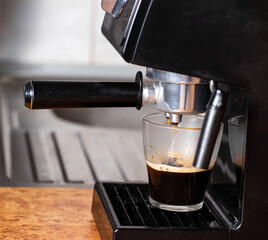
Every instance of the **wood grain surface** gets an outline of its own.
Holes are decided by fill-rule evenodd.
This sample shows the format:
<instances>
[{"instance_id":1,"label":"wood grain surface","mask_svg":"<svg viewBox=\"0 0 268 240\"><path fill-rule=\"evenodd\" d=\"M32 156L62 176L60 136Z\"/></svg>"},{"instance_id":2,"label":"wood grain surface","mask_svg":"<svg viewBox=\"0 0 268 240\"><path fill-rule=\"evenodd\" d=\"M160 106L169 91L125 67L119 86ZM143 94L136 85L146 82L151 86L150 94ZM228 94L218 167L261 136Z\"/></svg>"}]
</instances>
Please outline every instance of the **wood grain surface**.
<instances>
[{"instance_id":1,"label":"wood grain surface","mask_svg":"<svg viewBox=\"0 0 268 240\"><path fill-rule=\"evenodd\" d=\"M54 239L86 239L99 240L100 238L91 211L93 189L43 188L22 188L0 187L0 239L11 240L16 239L39 239L43 240Z\"/></svg>"}]
</instances>

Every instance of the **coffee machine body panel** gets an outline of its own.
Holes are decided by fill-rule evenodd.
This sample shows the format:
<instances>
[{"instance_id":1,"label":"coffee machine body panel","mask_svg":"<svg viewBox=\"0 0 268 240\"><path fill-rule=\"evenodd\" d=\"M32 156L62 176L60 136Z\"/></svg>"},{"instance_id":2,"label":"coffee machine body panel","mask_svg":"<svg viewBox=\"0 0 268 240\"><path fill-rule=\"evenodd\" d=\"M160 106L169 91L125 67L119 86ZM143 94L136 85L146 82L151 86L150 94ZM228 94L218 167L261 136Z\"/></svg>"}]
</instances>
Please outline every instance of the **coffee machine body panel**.
<instances>
[{"instance_id":1,"label":"coffee machine body panel","mask_svg":"<svg viewBox=\"0 0 268 240\"><path fill-rule=\"evenodd\" d=\"M238 0L234 1L228 0L217 2L192 0L190 1L179 1L175 0L169 1L162 0L154 1L149 1L129 0L126 9L118 19L114 19L111 15L107 14L105 17L102 28L103 33L106 37L127 62L148 67L191 75L205 78L234 83L239 83L239 85L247 86L246 81L253 78L257 72L258 73L268 66L266 62L268 52L267 39L267 20L265 20L266 12L268 4L265 0L259 1L244 1ZM134 5L135 9L130 10Z\"/></svg>"},{"instance_id":2,"label":"coffee machine body panel","mask_svg":"<svg viewBox=\"0 0 268 240\"><path fill-rule=\"evenodd\" d=\"M146 1L138 0L128 0L124 8L124 9L119 18L114 18L111 14L106 14L102 26L102 32L107 39L124 59L126 62L137 64L132 61L136 53L137 44L139 41L145 19L151 4L151 0Z\"/></svg>"}]
</instances>

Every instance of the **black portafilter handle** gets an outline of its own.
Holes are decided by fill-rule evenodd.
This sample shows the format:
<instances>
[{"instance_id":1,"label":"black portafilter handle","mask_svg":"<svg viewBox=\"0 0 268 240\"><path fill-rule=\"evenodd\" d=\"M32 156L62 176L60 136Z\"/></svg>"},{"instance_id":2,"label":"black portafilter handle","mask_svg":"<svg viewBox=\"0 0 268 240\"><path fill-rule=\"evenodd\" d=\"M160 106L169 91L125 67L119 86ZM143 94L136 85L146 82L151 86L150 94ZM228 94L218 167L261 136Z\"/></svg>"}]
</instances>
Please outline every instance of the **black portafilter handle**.
<instances>
[{"instance_id":1,"label":"black portafilter handle","mask_svg":"<svg viewBox=\"0 0 268 240\"><path fill-rule=\"evenodd\" d=\"M81 108L104 107L135 107L140 110L142 103L142 94L143 88L142 73L138 72L136 75L136 82L81 82L59 81L29 81L24 86L24 99L26 107L32 109L43 109L66 108Z\"/></svg>"}]
</instances>

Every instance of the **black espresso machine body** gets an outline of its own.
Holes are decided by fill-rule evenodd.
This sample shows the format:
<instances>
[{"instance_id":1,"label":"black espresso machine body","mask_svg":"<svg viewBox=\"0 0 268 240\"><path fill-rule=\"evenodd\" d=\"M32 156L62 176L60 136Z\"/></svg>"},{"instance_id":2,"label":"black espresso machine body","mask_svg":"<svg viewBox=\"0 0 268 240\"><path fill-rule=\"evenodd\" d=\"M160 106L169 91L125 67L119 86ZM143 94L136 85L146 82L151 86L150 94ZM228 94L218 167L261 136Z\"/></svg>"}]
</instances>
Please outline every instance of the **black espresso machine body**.
<instances>
[{"instance_id":1,"label":"black espresso machine body","mask_svg":"<svg viewBox=\"0 0 268 240\"><path fill-rule=\"evenodd\" d=\"M143 185L125 185L105 183L96 183L92 211L99 230L104 239L206 239L210 237L214 239L263 239L268 233L268 189L267 185L268 167L265 149L268 113L266 103L267 82L265 72L268 68L268 2L264 0L186 0L119 0L115 1L103 0L103 5L115 3L115 11L105 15L102 28L103 33L118 52L127 62L147 67L147 76L153 80L153 86L144 84L141 72L137 73L135 82L106 83L92 82L28 82L24 87L25 106L31 109L89 107L135 107L139 109L147 102L154 102L157 109L165 113L172 124L178 124L184 114L198 114L206 111L204 122L198 144L193 166L205 169L210 161L209 150L213 149L215 136L222 121L225 127L219 154L206 192L205 205L200 211L185 213L169 212L154 208L148 203L148 188Z\"/></svg>"},{"instance_id":2,"label":"black espresso machine body","mask_svg":"<svg viewBox=\"0 0 268 240\"><path fill-rule=\"evenodd\" d=\"M268 116L268 108L266 102L266 92L268 88L266 72L268 68L268 2L264 0L226 0L220 1L208 0L204 1L196 0L128 0L120 16L117 19L106 13L102 28L103 33L118 52L127 62L157 69L215 80L217 87L227 92L229 96L224 119L225 129L219 156L208 189L208 197L225 219L230 239L263 239L268 233L267 223L268 219L268 164L266 154L266 149L268 130L267 124ZM236 169L231 159L229 147L228 132L228 119L239 115L246 115L245 134L242 163L240 167L241 175L236 175ZM218 239L227 239L224 237L218 235Z\"/></svg>"}]
</instances>

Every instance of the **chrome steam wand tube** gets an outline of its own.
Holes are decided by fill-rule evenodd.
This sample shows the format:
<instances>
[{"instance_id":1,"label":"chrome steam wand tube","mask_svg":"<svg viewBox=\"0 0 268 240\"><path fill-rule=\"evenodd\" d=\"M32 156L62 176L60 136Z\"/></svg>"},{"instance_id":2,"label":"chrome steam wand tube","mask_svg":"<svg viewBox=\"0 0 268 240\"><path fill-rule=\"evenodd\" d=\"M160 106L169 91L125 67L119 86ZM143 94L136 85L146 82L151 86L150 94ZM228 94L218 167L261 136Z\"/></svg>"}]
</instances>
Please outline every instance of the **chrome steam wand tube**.
<instances>
[{"instance_id":1,"label":"chrome steam wand tube","mask_svg":"<svg viewBox=\"0 0 268 240\"><path fill-rule=\"evenodd\" d=\"M199 139L193 165L198 168L204 169L208 169L216 140L218 135L221 124L224 114L226 106L227 100L227 93L220 90L215 89L212 93L209 102L207 106L207 110L203 124L201 133Z\"/></svg>"}]
</instances>

